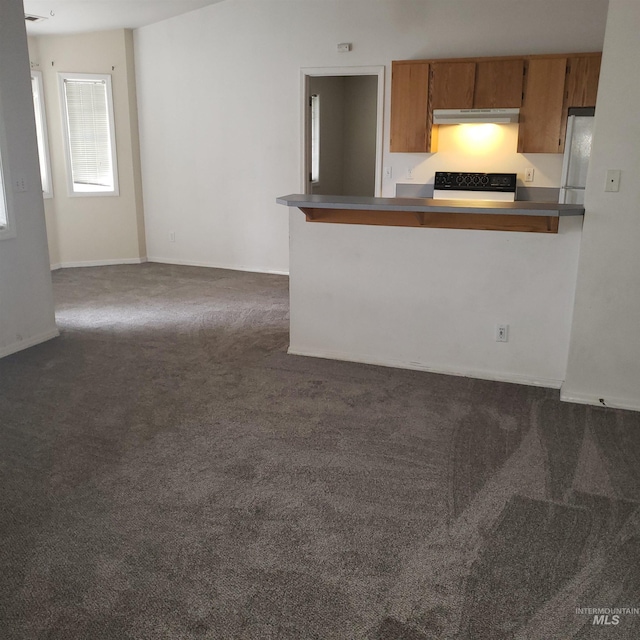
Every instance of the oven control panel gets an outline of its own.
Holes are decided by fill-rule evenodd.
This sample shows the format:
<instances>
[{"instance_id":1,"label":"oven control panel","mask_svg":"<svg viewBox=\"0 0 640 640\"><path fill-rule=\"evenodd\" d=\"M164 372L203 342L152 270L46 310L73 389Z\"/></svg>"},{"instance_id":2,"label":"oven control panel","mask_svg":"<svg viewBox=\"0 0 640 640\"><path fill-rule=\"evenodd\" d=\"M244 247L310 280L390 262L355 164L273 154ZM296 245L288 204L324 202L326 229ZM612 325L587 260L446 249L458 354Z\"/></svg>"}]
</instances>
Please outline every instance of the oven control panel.
<instances>
[{"instance_id":1,"label":"oven control panel","mask_svg":"<svg viewBox=\"0 0 640 640\"><path fill-rule=\"evenodd\" d=\"M516 173L483 173L461 172L435 172L434 190L480 191L516 193Z\"/></svg>"}]
</instances>

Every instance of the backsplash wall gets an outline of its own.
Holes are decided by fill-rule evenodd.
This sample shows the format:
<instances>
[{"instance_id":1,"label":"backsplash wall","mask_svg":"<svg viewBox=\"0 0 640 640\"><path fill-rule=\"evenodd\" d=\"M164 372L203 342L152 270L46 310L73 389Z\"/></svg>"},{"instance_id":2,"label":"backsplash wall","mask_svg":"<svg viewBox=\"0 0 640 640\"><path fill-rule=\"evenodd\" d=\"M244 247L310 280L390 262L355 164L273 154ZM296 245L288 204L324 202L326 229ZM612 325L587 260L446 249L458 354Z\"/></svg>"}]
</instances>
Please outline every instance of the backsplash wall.
<instances>
[{"instance_id":1,"label":"backsplash wall","mask_svg":"<svg viewBox=\"0 0 640 640\"><path fill-rule=\"evenodd\" d=\"M433 184L436 171L502 172L517 173L519 187L547 187L558 188L560 184L563 158L562 154L517 154L518 124L492 125L452 125L440 126L439 133L438 152L430 154L390 153L385 154L384 167L390 166L392 170L392 178L383 178L383 196L395 196L398 184ZM534 167L534 181L529 183L524 183L524 174L527 167ZM411 169L413 178L408 178Z\"/></svg>"}]
</instances>

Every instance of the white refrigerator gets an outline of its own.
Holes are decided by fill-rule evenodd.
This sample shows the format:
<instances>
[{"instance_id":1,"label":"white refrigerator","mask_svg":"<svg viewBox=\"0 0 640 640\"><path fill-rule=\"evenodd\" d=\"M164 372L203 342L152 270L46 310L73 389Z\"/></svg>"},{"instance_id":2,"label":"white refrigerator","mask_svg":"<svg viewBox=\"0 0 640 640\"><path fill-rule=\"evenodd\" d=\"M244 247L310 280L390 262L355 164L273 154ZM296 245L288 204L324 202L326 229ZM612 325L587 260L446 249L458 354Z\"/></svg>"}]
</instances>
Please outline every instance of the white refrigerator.
<instances>
[{"instance_id":1,"label":"white refrigerator","mask_svg":"<svg viewBox=\"0 0 640 640\"><path fill-rule=\"evenodd\" d=\"M593 134L594 109L570 109L567 125L559 202L566 204L584 204L584 195Z\"/></svg>"}]
</instances>

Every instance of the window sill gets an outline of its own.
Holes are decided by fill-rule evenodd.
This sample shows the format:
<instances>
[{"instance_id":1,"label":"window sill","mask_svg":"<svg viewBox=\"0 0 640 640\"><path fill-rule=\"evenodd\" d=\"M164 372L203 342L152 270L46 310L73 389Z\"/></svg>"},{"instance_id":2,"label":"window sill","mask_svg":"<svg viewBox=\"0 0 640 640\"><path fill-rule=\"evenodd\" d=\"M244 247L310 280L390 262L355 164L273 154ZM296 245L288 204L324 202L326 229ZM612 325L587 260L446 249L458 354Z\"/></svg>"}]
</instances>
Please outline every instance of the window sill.
<instances>
[{"instance_id":1,"label":"window sill","mask_svg":"<svg viewBox=\"0 0 640 640\"><path fill-rule=\"evenodd\" d=\"M112 197L116 197L120 195L118 190L114 191L70 191L68 194L69 197Z\"/></svg>"}]
</instances>

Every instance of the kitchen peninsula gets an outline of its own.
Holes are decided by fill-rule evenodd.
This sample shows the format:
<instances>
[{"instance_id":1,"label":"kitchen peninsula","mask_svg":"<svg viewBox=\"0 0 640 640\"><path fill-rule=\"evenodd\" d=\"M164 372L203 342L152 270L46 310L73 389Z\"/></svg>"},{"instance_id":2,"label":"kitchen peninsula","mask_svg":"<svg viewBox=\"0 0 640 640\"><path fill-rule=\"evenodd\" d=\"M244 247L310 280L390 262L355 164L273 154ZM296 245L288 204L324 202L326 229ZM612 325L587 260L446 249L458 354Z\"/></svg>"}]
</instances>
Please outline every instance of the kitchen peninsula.
<instances>
[{"instance_id":1,"label":"kitchen peninsula","mask_svg":"<svg viewBox=\"0 0 640 640\"><path fill-rule=\"evenodd\" d=\"M290 207L290 344L288 353L559 388L566 366L584 208L527 202L478 203L396 198L359 198L291 195L277 200ZM432 215L509 218L553 220L558 232L532 233L462 228L434 228L419 223ZM496 328L508 324L508 342L496 342ZM412 226L394 226L392 216L404 217ZM339 224L310 224L306 222L343 222Z\"/></svg>"},{"instance_id":2,"label":"kitchen peninsula","mask_svg":"<svg viewBox=\"0 0 640 640\"><path fill-rule=\"evenodd\" d=\"M458 229L476 229L557 233L560 216L580 216L584 214L584 207L579 205L527 202L500 202L484 200L435 200L427 198L383 198L348 196L310 195L292 194L276 199L279 204L299 208L305 215L308 222L318 222L413 227L432 227Z\"/></svg>"}]
</instances>

